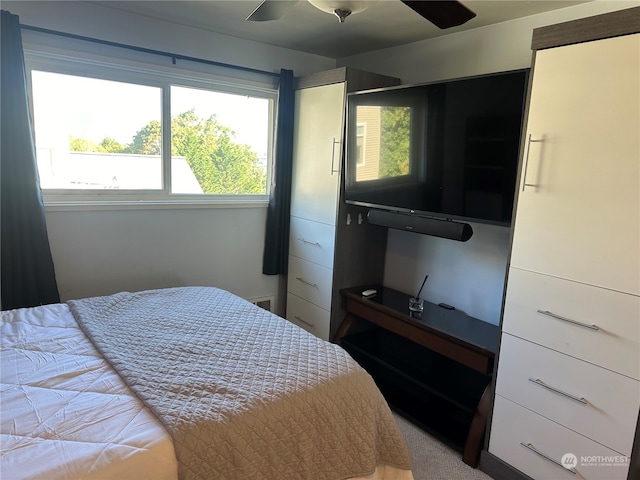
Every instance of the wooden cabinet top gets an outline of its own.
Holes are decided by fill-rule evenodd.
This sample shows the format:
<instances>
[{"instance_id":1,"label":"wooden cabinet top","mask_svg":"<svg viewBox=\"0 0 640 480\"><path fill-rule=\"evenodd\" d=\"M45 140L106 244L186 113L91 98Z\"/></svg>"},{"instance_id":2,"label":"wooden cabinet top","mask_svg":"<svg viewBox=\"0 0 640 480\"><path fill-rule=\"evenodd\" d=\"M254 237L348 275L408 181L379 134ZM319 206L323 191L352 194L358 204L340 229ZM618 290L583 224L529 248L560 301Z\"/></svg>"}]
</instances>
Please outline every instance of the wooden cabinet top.
<instances>
[{"instance_id":1,"label":"wooden cabinet top","mask_svg":"<svg viewBox=\"0 0 640 480\"><path fill-rule=\"evenodd\" d=\"M409 311L408 306L409 295L390 288L379 286L365 286L340 290L340 293L349 300L381 312L392 321L402 322L413 327L455 343L489 358L493 358L498 349L499 327L467 315L455 309L450 310L429 302L424 301L424 311L418 315ZM377 289L376 295L372 297L365 297L361 295L362 291L369 288ZM348 305L347 310L351 310Z\"/></svg>"}]
</instances>

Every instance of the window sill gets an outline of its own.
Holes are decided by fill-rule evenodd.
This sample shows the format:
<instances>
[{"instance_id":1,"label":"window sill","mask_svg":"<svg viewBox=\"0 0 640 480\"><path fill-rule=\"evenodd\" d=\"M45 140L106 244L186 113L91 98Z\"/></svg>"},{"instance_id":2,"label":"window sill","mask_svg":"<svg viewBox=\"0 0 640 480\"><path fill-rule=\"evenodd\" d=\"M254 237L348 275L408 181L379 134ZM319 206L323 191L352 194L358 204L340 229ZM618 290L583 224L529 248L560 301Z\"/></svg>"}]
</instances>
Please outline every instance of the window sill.
<instances>
[{"instance_id":1,"label":"window sill","mask_svg":"<svg viewBox=\"0 0 640 480\"><path fill-rule=\"evenodd\" d=\"M208 199L196 200L192 199L188 200L115 200L87 201L79 200L49 201L45 198L44 203L45 211L87 211L110 210L164 210L187 209L242 208L266 208L268 205L268 199Z\"/></svg>"}]
</instances>

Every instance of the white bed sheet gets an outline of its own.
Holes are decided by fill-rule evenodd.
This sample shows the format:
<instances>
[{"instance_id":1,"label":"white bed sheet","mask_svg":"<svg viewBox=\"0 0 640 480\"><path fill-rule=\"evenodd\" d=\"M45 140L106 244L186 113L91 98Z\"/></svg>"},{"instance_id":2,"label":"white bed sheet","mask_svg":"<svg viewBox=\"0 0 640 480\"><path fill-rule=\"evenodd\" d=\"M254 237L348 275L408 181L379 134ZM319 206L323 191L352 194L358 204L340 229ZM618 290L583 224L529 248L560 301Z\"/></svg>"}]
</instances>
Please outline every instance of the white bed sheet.
<instances>
[{"instance_id":1,"label":"white bed sheet","mask_svg":"<svg viewBox=\"0 0 640 480\"><path fill-rule=\"evenodd\" d=\"M65 303L39 307L2 312L0 338L1 353L0 418L0 477L4 480L35 479L57 480L64 479L177 480L177 463L171 438L162 425L131 391L81 331Z\"/></svg>"}]
</instances>

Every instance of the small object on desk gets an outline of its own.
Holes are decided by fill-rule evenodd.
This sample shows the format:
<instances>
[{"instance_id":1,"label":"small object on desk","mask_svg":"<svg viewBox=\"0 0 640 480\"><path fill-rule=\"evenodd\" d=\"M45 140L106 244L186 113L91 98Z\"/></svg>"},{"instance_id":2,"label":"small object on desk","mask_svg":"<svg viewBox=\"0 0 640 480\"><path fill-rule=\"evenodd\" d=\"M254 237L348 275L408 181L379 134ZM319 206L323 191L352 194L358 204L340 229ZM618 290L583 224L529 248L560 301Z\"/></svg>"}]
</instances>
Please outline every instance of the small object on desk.
<instances>
[{"instance_id":1,"label":"small object on desk","mask_svg":"<svg viewBox=\"0 0 640 480\"><path fill-rule=\"evenodd\" d=\"M421 313L424 308L424 301L419 297L422 292L423 287L424 289L424 284L427 283L427 278L429 278L429 274L424 276L424 280L422 281L422 285L418 291L418 295L414 297L409 297L409 308L412 312L416 312Z\"/></svg>"},{"instance_id":2,"label":"small object on desk","mask_svg":"<svg viewBox=\"0 0 640 480\"><path fill-rule=\"evenodd\" d=\"M367 289L362 292L362 296L365 297L369 297L374 296L377 292L377 290L373 289Z\"/></svg>"},{"instance_id":3,"label":"small object on desk","mask_svg":"<svg viewBox=\"0 0 640 480\"><path fill-rule=\"evenodd\" d=\"M415 297L409 297L409 310L412 312L422 312L424 307L423 304L423 300L419 297L429 276L428 273L425 277L418 293Z\"/></svg>"},{"instance_id":4,"label":"small object on desk","mask_svg":"<svg viewBox=\"0 0 640 480\"><path fill-rule=\"evenodd\" d=\"M445 303L440 303L437 305L448 310L455 310L455 307Z\"/></svg>"},{"instance_id":5,"label":"small object on desk","mask_svg":"<svg viewBox=\"0 0 640 480\"><path fill-rule=\"evenodd\" d=\"M424 299L414 297L410 297L409 300L409 310L413 312L422 312L424 307L423 300Z\"/></svg>"}]
</instances>

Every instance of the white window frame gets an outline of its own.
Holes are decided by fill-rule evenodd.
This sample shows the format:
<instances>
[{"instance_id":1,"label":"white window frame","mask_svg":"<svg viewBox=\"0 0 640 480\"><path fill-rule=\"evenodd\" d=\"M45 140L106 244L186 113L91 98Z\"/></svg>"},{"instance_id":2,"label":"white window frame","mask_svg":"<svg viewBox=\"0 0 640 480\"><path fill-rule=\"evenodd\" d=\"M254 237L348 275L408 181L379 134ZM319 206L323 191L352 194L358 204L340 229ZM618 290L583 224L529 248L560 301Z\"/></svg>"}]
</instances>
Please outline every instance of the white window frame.
<instances>
[{"instance_id":1,"label":"white window frame","mask_svg":"<svg viewBox=\"0 0 640 480\"><path fill-rule=\"evenodd\" d=\"M134 62L124 61L120 63L76 55L72 56L46 51L29 50L25 48L24 53L28 87L31 91L31 74L33 70L110 80L162 88L162 152L163 190L104 190L42 189L43 199L48 210L85 209L207 207L223 206L251 207L268 205L273 165L273 150L275 130L275 118L278 93L276 89L257 85L253 82L221 77L217 75L174 68L139 66ZM267 156L267 182L265 194L175 194L170 192L171 158L171 133L170 96L171 86L190 87L219 92L269 99L269 130Z\"/></svg>"}]
</instances>

